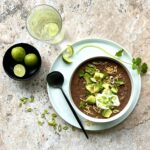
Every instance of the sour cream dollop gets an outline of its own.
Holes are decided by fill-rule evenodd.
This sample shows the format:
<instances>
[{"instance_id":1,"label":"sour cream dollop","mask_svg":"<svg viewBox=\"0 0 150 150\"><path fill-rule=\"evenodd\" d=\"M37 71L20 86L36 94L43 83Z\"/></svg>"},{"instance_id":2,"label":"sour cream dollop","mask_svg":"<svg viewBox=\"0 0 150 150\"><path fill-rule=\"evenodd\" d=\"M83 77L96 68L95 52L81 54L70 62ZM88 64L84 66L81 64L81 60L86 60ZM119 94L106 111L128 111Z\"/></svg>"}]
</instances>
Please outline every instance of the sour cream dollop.
<instances>
[{"instance_id":1,"label":"sour cream dollop","mask_svg":"<svg viewBox=\"0 0 150 150\"><path fill-rule=\"evenodd\" d=\"M96 97L96 103L97 107L101 108L102 109L109 109L114 106L119 106L120 104L120 102L118 96L114 94L109 94L111 95L103 93L101 94L97 94Z\"/></svg>"}]
</instances>

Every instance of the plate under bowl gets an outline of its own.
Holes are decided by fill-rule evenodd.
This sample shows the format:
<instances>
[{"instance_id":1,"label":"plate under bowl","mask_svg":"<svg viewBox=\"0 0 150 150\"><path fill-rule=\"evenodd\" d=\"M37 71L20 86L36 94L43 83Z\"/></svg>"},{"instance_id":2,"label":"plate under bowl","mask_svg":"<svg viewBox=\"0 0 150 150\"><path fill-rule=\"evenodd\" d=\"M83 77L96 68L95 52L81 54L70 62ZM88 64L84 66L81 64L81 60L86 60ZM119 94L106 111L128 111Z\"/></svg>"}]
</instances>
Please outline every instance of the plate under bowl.
<instances>
[{"instance_id":1,"label":"plate under bowl","mask_svg":"<svg viewBox=\"0 0 150 150\"><path fill-rule=\"evenodd\" d=\"M103 56L109 57L108 53L114 56L116 52L121 49L125 49L124 54L121 58L122 61L129 62L129 64L132 60L132 57L124 47L112 41L103 39L85 39L87 40L82 40L73 44L72 45L74 49L73 63L69 65L64 63L62 59L62 51L60 54L56 59L52 65L51 69L50 67L50 72L53 71L60 71L64 75L65 79L63 87L64 90L69 99L71 100L71 98L69 92L70 87L69 86L70 79L73 72L78 65L85 60L92 57ZM85 129L91 131L99 131L107 129L117 125L127 118L131 113L135 107L138 101L141 89L141 79L140 75L137 74L136 71L133 71L131 65L124 63L124 64L128 69L129 70L132 77L133 79L134 77L133 83L133 87L132 91L133 95L133 100L131 105L127 112L118 119L114 121L107 123L99 123L91 122L89 126L88 120L79 115L79 117L81 120L83 124ZM60 90L59 89L55 89L47 85L48 95L51 103L53 107L60 117L70 124L78 128L80 128L69 107L67 103ZM107 51L105 52L97 47L103 48Z\"/></svg>"}]
</instances>

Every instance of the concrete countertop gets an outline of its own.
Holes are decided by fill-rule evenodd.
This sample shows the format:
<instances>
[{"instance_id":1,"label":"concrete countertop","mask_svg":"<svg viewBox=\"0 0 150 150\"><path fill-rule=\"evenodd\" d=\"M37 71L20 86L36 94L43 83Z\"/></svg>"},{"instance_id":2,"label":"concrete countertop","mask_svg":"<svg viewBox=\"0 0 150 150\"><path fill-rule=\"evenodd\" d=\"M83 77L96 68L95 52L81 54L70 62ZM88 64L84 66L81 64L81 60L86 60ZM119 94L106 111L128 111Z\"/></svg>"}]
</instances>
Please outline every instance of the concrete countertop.
<instances>
[{"instance_id":1,"label":"concrete countertop","mask_svg":"<svg viewBox=\"0 0 150 150\"><path fill-rule=\"evenodd\" d=\"M150 71L142 77L142 87L140 99L136 107L130 116L121 124L111 129L97 133L89 133L90 139L87 141L81 131L77 129L73 131L70 125L68 130L64 130L59 133L45 123L41 126L37 126L37 118L43 110L48 108L50 113L54 112L47 94L45 78L52 63L61 50L56 46L52 46L49 44L35 40L27 33L25 22L29 11L36 5L45 3L53 6L59 10L63 18L63 27L66 32L66 39L71 43L86 38L104 38L112 40L119 43L129 50L134 57L140 56L150 67L150 0L25 0L1 0L0 3L0 150L100 150L150 150L150 89ZM9 78L5 73L2 66L3 55L10 46L20 42L26 42L35 46L39 51L42 57L42 67L39 73L35 77L28 81L24 82L15 81ZM29 97L32 95L34 96L36 101L32 104L28 104L20 108L18 107L19 99L24 96ZM35 109L31 112L26 112L25 109L29 106ZM61 124L67 124L59 117L57 117L57 121Z\"/></svg>"}]
</instances>

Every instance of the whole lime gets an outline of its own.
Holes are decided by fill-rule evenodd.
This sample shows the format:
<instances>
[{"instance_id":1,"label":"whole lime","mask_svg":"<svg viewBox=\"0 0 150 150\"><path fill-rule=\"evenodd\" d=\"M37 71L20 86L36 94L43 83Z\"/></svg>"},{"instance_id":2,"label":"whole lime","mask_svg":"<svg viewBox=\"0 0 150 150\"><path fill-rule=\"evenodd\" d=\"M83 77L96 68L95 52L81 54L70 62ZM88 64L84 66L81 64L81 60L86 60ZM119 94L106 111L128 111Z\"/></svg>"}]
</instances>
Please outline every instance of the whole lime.
<instances>
[{"instance_id":1,"label":"whole lime","mask_svg":"<svg viewBox=\"0 0 150 150\"><path fill-rule=\"evenodd\" d=\"M30 53L26 55L24 59L24 61L25 65L30 67L35 66L38 62L38 58L34 53Z\"/></svg>"},{"instance_id":2,"label":"whole lime","mask_svg":"<svg viewBox=\"0 0 150 150\"><path fill-rule=\"evenodd\" d=\"M21 47L16 47L12 49L11 52L12 57L15 61L19 62L23 61L26 54L25 49Z\"/></svg>"}]
</instances>

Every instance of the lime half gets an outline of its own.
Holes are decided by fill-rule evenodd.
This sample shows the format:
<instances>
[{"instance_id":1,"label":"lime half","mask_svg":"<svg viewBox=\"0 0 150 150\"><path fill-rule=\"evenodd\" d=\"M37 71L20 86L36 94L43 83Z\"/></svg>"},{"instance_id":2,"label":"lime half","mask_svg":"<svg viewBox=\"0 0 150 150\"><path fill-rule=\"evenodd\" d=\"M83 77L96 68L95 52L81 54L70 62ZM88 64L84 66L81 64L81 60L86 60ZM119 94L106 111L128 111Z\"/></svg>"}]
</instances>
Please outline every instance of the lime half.
<instances>
[{"instance_id":1,"label":"lime half","mask_svg":"<svg viewBox=\"0 0 150 150\"><path fill-rule=\"evenodd\" d=\"M72 46L70 45L69 44L63 54L63 58L64 62L68 63L72 63L71 57L73 56L74 51Z\"/></svg>"},{"instance_id":2,"label":"lime half","mask_svg":"<svg viewBox=\"0 0 150 150\"><path fill-rule=\"evenodd\" d=\"M26 71L25 67L21 64L16 64L18 65L15 65L13 70L14 74L18 77L23 77L25 75Z\"/></svg>"},{"instance_id":3,"label":"lime half","mask_svg":"<svg viewBox=\"0 0 150 150\"><path fill-rule=\"evenodd\" d=\"M45 25L43 29L43 32L46 33L51 37L55 36L59 31L59 28L57 24L55 23L49 23Z\"/></svg>"}]
</instances>

